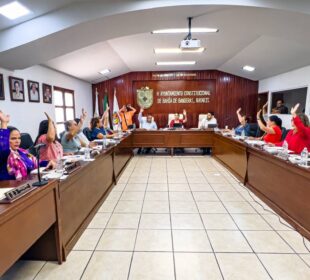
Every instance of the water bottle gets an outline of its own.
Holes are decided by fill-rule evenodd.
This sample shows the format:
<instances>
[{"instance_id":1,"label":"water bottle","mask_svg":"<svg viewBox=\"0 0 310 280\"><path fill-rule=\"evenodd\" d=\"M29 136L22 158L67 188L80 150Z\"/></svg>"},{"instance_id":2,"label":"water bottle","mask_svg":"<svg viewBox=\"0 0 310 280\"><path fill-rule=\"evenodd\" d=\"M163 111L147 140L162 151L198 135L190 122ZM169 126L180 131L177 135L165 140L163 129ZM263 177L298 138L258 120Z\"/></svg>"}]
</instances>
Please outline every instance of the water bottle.
<instances>
[{"instance_id":1,"label":"water bottle","mask_svg":"<svg viewBox=\"0 0 310 280\"><path fill-rule=\"evenodd\" d=\"M244 138L245 138L245 130L243 129L241 133L241 137Z\"/></svg>"},{"instance_id":2,"label":"water bottle","mask_svg":"<svg viewBox=\"0 0 310 280\"><path fill-rule=\"evenodd\" d=\"M284 141L282 145L282 148L287 151L288 149L288 145L287 141Z\"/></svg>"},{"instance_id":3,"label":"water bottle","mask_svg":"<svg viewBox=\"0 0 310 280\"><path fill-rule=\"evenodd\" d=\"M103 135L103 144L102 148L104 151L107 147L107 139L106 135Z\"/></svg>"},{"instance_id":4,"label":"water bottle","mask_svg":"<svg viewBox=\"0 0 310 280\"><path fill-rule=\"evenodd\" d=\"M90 148L88 147L85 148L84 158L85 160L89 160L90 158Z\"/></svg>"},{"instance_id":5,"label":"water bottle","mask_svg":"<svg viewBox=\"0 0 310 280\"><path fill-rule=\"evenodd\" d=\"M235 136L235 129L233 127L231 131L232 136Z\"/></svg>"},{"instance_id":6,"label":"water bottle","mask_svg":"<svg viewBox=\"0 0 310 280\"><path fill-rule=\"evenodd\" d=\"M308 155L308 151L306 147L302 150L302 151L300 155L301 157L301 165L306 166L307 166Z\"/></svg>"},{"instance_id":7,"label":"water bottle","mask_svg":"<svg viewBox=\"0 0 310 280\"><path fill-rule=\"evenodd\" d=\"M62 173L63 171L63 163L60 155L58 155L56 162L56 168L55 168L57 173Z\"/></svg>"}]
</instances>

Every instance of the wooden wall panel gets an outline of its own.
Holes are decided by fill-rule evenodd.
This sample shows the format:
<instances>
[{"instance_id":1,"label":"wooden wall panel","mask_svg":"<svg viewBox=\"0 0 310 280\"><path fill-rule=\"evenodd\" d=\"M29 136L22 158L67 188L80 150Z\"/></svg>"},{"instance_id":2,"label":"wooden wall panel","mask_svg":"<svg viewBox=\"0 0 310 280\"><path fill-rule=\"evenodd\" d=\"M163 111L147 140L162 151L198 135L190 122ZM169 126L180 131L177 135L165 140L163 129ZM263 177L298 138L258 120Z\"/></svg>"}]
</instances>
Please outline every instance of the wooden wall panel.
<instances>
[{"instance_id":1,"label":"wooden wall panel","mask_svg":"<svg viewBox=\"0 0 310 280\"><path fill-rule=\"evenodd\" d=\"M212 93L210 103L206 104L186 104L188 105L178 104L160 106L154 103L152 107L146 111L152 113L160 128L167 126L167 115L169 111L172 113L177 112L181 113L184 107L188 110L188 122L186 127L197 127L199 114L214 110L220 126L236 126L238 122L236 115L236 110L241 106L244 113L251 117L254 123L256 120L256 115L258 92L258 82L250 80L215 70L207 70L205 71L180 71L176 72L172 71L166 72L133 72L93 85L93 107L95 103L94 97L96 88L99 93L100 114L102 114L102 101L106 92L108 94L110 106L112 106L114 89L116 89L119 106L127 104L131 104L139 110L136 100L136 89L142 86L148 86L153 89L155 94L156 89L163 89L164 81L169 81L183 84L184 89L195 90L199 89L200 85L210 88ZM169 86L166 90L171 90L171 83ZM164 76L161 74L169 74Z\"/></svg>"}]
</instances>

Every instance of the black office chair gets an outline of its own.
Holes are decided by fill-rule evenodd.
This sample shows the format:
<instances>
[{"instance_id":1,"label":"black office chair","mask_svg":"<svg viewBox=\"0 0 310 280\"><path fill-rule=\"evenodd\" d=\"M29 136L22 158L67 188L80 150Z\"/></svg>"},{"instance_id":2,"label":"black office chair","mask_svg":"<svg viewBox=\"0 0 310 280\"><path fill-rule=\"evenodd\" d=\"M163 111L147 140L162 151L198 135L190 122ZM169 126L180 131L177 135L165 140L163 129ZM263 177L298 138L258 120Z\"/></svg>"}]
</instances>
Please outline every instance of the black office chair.
<instances>
[{"instance_id":1,"label":"black office chair","mask_svg":"<svg viewBox=\"0 0 310 280\"><path fill-rule=\"evenodd\" d=\"M89 141L93 140L91 138L91 130L87 127L86 126L83 130L83 134L86 136Z\"/></svg>"},{"instance_id":2,"label":"black office chair","mask_svg":"<svg viewBox=\"0 0 310 280\"><path fill-rule=\"evenodd\" d=\"M281 128L282 132L281 141L284 141L287 135L291 129L287 129L283 127Z\"/></svg>"},{"instance_id":3,"label":"black office chair","mask_svg":"<svg viewBox=\"0 0 310 280\"><path fill-rule=\"evenodd\" d=\"M30 135L31 134L25 133L21 133L21 142L20 146L22 149L26 149L27 150L34 145L34 143Z\"/></svg>"}]
</instances>

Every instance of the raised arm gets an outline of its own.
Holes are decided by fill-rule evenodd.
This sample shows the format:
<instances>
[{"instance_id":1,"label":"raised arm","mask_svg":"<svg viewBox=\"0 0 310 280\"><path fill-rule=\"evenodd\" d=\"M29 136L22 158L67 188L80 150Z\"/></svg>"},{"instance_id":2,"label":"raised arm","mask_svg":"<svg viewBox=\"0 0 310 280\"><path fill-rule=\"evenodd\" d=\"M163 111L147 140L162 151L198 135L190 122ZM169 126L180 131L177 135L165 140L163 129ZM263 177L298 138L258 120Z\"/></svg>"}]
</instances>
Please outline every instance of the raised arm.
<instances>
[{"instance_id":1,"label":"raised arm","mask_svg":"<svg viewBox=\"0 0 310 280\"><path fill-rule=\"evenodd\" d=\"M297 104L292 108L291 107L291 112L295 126L297 127L298 133L301 133L302 135L306 135L307 131L306 133L307 128L304 125L299 117L298 118L297 112L300 105L299 103Z\"/></svg>"},{"instance_id":2,"label":"raised arm","mask_svg":"<svg viewBox=\"0 0 310 280\"><path fill-rule=\"evenodd\" d=\"M262 110L262 114L265 114L263 115L267 114L267 111L268 101L263 105Z\"/></svg>"},{"instance_id":3,"label":"raised arm","mask_svg":"<svg viewBox=\"0 0 310 280\"><path fill-rule=\"evenodd\" d=\"M141 125L143 122L142 113L143 115L144 109L142 108L140 108L140 111L138 115L138 120Z\"/></svg>"},{"instance_id":4,"label":"raised arm","mask_svg":"<svg viewBox=\"0 0 310 280\"><path fill-rule=\"evenodd\" d=\"M83 109L82 110L82 115L80 116L80 120L76 127L71 131L70 130L66 137L67 141L69 141L73 139L79 132L83 126L84 120L85 120L87 116L87 112Z\"/></svg>"},{"instance_id":5,"label":"raised arm","mask_svg":"<svg viewBox=\"0 0 310 280\"><path fill-rule=\"evenodd\" d=\"M10 148L9 140L10 134L9 130L7 128L8 124L10 120L10 116L5 114L1 111L0 112L0 118L1 126L0 135L1 139L0 144L0 152L4 152L8 152ZM2 154L0 153L1 158L2 156Z\"/></svg>"},{"instance_id":6,"label":"raised arm","mask_svg":"<svg viewBox=\"0 0 310 280\"><path fill-rule=\"evenodd\" d=\"M236 112L238 119L239 123L241 123L243 119L241 113L240 113L242 109L240 107Z\"/></svg>"},{"instance_id":7,"label":"raised arm","mask_svg":"<svg viewBox=\"0 0 310 280\"><path fill-rule=\"evenodd\" d=\"M45 114L48 120L48 129L47 133L46 140L50 143L54 141L55 141L55 137L56 133L55 125L54 123L48 114L45 111Z\"/></svg>"},{"instance_id":8,"label":"raised arm","mask_svg":"<svg viewBox=\"0 0 310 280\"><path fill-rule=\"evenodd\" d=\"M137 110L135 108L130 105L128 106L131 110L133 115Z\"/></svg>"},{"instance_id":9,"label":"raised arm","mask_svg":"<svg viewBox=\"0 0 310 280\"><path fill-rule=\"evenodd\" d=\"M187 113L185 109L183 111L183 117L184 115L183 122L184 123L188 122L187 121Z\"/></svg>"},{"instance_id":10,"label":"raised arm","mask_svg":"<svg viewBox=\"0 0 310 280\"><path fill-rule=\"evenodd\" d=\"M275 134L275 132L273 128L268 128L270 127L265 126L261 119L261 114L262 110L259 110L257 113L257 122L261 130L269 134Z\"/></svg>"}]
</instances>

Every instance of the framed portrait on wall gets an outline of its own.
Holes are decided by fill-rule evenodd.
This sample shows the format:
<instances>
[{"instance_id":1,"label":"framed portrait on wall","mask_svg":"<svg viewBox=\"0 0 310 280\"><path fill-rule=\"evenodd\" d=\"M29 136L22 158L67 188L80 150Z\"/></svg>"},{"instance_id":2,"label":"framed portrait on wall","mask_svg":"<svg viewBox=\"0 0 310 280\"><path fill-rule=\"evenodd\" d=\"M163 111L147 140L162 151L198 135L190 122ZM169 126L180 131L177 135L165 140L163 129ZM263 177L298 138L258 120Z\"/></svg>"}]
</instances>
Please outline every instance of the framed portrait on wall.
<instances>
[{"instance_id":1,"label":"framed portrait on wall","mask_svg":"<svg viewBox=\"0 0 310 280\"><path fill-rule=\"evenodd\" d=\"M52 86L47 84L43 84L42 86L43 92L43 102L46 103L52 104Z\"/></svg>"},{"instance_id":2,"label":"framed portrait on wall","mask_svg":"<svg viewBox=\"0 0 310 280\"><path fill-rule=\"evenodd\" d=\"M4 85L3 74L0 74L0 100L5 100L4 89Z\"/></svg>"},{"instance_id":3,"label":"framed portrait on wall","mask_svg":"<svg viewBox=\"0 0 310 280\"><path fill-rule=\"evenodd\" d=\"M10 92L11 100L12 101L24 102L25 100L24 84L24 80L23 79L10 76L9 79Z\"/></svg>"},{"instance_id":4,"label":"framed portrait on wall","mask_svg":"<svg viewBox=\"0 0 310 280\"><path fill-rule=\"evenodd\" d=\"M39 87L39 83L34 81L28 80L27 82L28 92L29 102L40 102L40 96Z\"/></svg>"}]
</instances>

